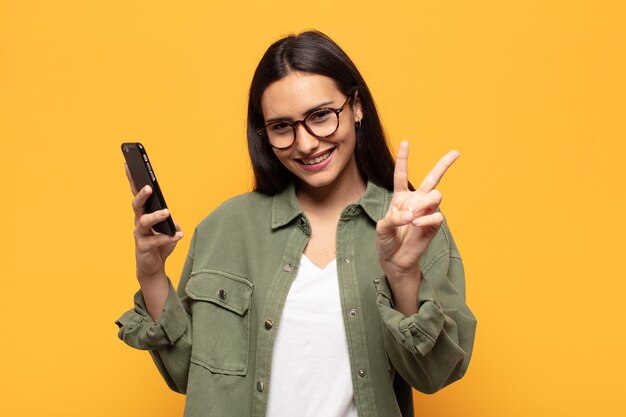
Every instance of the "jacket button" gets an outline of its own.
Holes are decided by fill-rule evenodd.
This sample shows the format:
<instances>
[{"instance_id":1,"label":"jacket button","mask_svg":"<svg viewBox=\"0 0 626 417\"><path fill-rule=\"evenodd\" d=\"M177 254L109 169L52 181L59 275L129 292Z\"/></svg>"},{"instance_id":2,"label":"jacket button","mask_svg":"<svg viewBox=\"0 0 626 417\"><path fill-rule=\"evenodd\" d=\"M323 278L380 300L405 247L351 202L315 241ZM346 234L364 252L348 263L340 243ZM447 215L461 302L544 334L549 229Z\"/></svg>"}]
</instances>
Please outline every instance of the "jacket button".
<instances>
[{"instance_id":1,"label":"jacket button","mask_svg":"<svg viewBox=\"0 0 626 417\"><path fill-rule=\"evenodd\" d=\"M344 257L344 262L347 264L351 263L350 262L350 258L346 257L345 259Z\"/></svg>"},{"instance_id":2,"label":"jacket button","mask_svg":"<svg viewBox=\"0 0 626 417\"><path fill-rule=\"evenodd\" d=\"M273 324L272 320L269 320L269 319L265 321L265 329L268 330L272 329L273 325Z\"/></svg>"},{"instance_id":3,"label":"jacket button","mask_svg":"<svg viewBox=\"0 0 626 417\"><path fill-rule=\"evenodd\" d=\"M283 270L284 272L288 272L292 271L292 265L288 263L283 266Z\"/></svg>"},{"instance_id":4,"label":"jacket button","mask_svg":"<svg viewBox=\"0 0 626 417\"><path fill-rule=\"evenodd\" d=\"M365 369L359 369L358 374L360 377L364 377L366 374L366 373Z\"/></svg>"},{"instance_id":5,"label":"jacket button","mask_svg":"<svg viewBox=\"0 0 626 417\"><path fill-rule=\"evenodd\" d=\"M352 316L356 316L357 312L358 311L354 308L353 308L349 310L349 314Z\"/></svg>"},{"instance_id":6,"label":"jacket button","mask_svg":"<svg viewBox=\"0 0 626 417\"><path fill-rule=\"evenodd\" d=\"M220 289L218 292L218 296L220 300L225 300L227 297L227 293L224 289Z\"/></svg>"},{"instance_id":7,"label":"jacket button","mask_svg":"<svg viewBox=\"0 0 626 417\"><path fill-rule=\"evenodd\" d=\"M350 212L352 213L356 213L357 210L355 206L351 206L353 207L350 207Z\"/></svg>"},{"instance_id":8,"label":"jacket button","mask_svg":"<svg viewBox=\"0 0 626 417\"><path fill-rule=\"evenodd\" d=\"M262 381L258 381L256 387L258 392L263 392L264 390L264 383Z\"/></svg>"}]
</instances>

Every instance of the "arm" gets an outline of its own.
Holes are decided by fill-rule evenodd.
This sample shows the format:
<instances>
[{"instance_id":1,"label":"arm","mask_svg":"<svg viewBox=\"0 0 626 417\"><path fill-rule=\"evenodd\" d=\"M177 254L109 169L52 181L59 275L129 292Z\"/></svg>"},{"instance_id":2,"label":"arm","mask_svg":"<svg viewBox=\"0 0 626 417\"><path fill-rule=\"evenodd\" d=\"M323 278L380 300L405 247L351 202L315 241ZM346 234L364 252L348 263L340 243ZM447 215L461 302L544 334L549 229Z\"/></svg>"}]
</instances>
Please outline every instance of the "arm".
<instances>
[{"instance_id":1,"label":"arm","mask_svg":"<svg viewBox=\"0 0 626 417\"><path fill-rule=\"evenodd\" d=\"M461 154L451 150L435 165L416 190L411 190L408 181L408 142L402 142L399 148L394 173L394 192L386 216L376 224L376 246L380 264L385 276L378 281L377 303L385 326L384 342L390 359L403 378L420 391L431 393L462 377L467 367L472 350L476 321L465 303L464 276L462 261L439 208L442 198L441 192L435 188L447 170Z\"/></svg>"},{"instance_id":2,"label":"arm","mask_svg":"<svg viewBox=\"0 0 626 417\"><path fill-rule=\"evenodd\" d=\"M476 324L476 319L465 303L465 287L463 263L445 221L440 230L440 236L432 242L446 240L446 246L436 245L436 251L421 270L421 279L418 298L419 312L406 316L397 310L389 282L385 276L377 281L378 292L377 303L385 328L384 339L386 351L394 367L409 384L424 393L432 393L461 378L467 370L472 350Z\"/></svg>"},{"instance_id":3,"label":"arm","mask_svg":"<svg viewBox=\"0 0 626 417\"><path fill-rule=\"evenodd\" d=\"M134 308L126 312L115 322L119 328L118 337L131 346L140 349L150 350L155 363L171 389L181 393L185 392L191 348L191 324L189 303L185 296L184 290L193 265L193 254L196 234L193 237L180 281L178 295L174 290L170 281L165 275L165 261L184 234L177 224L175 236L154 233L152 226L169 217L169 211L165 209L150 213L145 213L144 206L152 191L148 185L137 191L129 169L125 164L125 169L133 197L132 205L135 217L135 246L136 272L141 288L134 296Z\"/></svg>"},{"instance_id":4,"label":"arm","mask_svg":"<svg viewBox=\"0 0 626 417\"><path fill-rule=\"evenodd\" d=\"M177 292L168 278L168 293L161 313L154 320L149 313L141 290L134 295L134 308L127 311L115 322L119 326L118 337L130 346L135 348L149 351L159 371L170 388L175 391L182 393L186 392L191 352L191 330L190 301L185 292L185 287L189 279L193 264L193 252L195 241L194 233Z\"/></svg>"}]
</instances>

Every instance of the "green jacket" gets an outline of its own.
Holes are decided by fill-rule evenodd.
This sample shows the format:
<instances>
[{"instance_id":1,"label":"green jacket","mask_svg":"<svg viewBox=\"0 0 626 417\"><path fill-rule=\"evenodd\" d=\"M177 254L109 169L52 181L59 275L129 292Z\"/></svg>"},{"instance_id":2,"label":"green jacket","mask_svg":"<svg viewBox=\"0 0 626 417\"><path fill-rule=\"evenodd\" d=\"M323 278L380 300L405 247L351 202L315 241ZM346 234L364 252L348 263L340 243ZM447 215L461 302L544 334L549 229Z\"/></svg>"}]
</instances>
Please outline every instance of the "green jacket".
<instances>
[{"instance_id":1,"label":"green jacket","mask_svg":"<svg viewBox=\"0 0 626 417\"><path fill-rule=\"evenodd\" d=\"M140 290L134 297L135 306L118 318L119 337L130 346L150 351L156 365L170 388L186 395L185 417L265 417L271 380L272 349L285 300L311 232L311 227L296 198L294 186L275 196L266 196L253 191L228 200L200 223L195 230L177 291L172 286L162 313L156 321L149 316ZM337 230L337 269L356 405L359 417L412 417L411 385L424 393L432 393L463 376L468 366L473 344L476 320L465 302L464 272L461 258L445 221L419 261L423 277L419 293L419 312L407 318L395 309L389 285L378 262L375 247L375 225L386 213L391 197L389 191L370 182L360 201L343 209Z\"/></svg>"}]
</instances>

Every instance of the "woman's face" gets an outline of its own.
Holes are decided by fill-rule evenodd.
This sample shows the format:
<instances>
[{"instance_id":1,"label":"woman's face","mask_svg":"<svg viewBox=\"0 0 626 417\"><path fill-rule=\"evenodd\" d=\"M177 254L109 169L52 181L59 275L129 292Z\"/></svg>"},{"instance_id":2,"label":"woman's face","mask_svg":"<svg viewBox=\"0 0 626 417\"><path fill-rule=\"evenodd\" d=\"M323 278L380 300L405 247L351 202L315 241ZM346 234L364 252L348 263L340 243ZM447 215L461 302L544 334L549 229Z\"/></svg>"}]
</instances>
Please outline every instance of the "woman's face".
<instances>
[{"instance_id":1,"label":"woman's face","mask_svg":"<svg viewBox=\"0 0 626 417\"><path fill-rule=\"evenodd\" d=\"M321 140L309 133L301 123L297 124L295 141L289 148L282 150L273 149L276 156L284 166L300 180L300 186L306 188L317 188L330 186L347 185L354 180L362 183L354 155L356 141L355 122L362 118L360 105L357 99L352 98L339 115L339 127L334 134ZM289 75L269 85L263 93L261 104L265 122L278 119L288 121L303 120L311 111L321 108L339 109L345 103L347 98L338 88L331 78L316 74L297 72L291 72Z\"/></svg>"}]
</instances>

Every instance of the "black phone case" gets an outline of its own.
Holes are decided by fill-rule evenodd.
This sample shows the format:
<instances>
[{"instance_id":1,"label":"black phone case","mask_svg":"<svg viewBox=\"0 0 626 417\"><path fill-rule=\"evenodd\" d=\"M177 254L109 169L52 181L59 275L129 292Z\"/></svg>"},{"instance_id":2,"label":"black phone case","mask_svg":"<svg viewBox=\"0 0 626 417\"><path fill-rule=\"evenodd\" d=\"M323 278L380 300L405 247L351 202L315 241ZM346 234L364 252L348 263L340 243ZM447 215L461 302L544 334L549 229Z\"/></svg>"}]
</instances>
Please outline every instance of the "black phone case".
<instances>
[{"instance_id":1,"label":"black phone case","mask_svg":"<svg viewBox=\"0 0 626 417\"><path fill-rule=\"evenodd\" d=\"M145 149L141 143L122 143L121 148L123 153L132 178L138 192L146 185L151 185L153 192L149 197L145 204L144 209L146 213L151 213L162 209L167 208L164 198L149 160ZM174 223L170 214L167 219L154 225L153 229L157 232L173 236L176 232Z\"/></svg>"}]
</instances>

